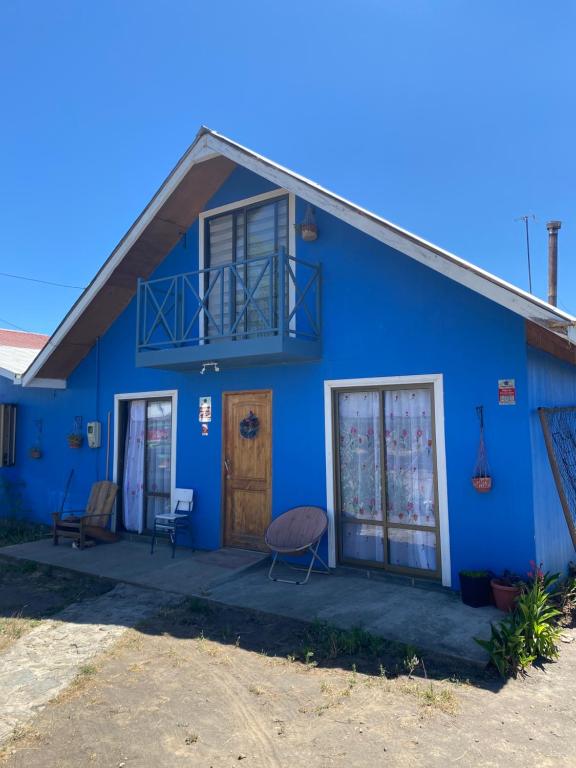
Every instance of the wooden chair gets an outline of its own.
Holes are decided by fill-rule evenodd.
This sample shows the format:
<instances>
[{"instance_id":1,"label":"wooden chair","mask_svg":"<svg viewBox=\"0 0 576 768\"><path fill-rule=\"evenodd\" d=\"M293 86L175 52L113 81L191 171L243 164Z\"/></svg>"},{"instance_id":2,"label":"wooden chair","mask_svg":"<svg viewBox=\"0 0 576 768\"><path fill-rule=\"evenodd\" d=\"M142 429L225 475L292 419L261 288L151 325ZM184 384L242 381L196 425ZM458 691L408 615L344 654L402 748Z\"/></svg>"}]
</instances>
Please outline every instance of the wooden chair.
<instances>
[{"instance_id":1,"label":"wooden chair","mask_svg":"<svg viewBox=\"0 0 576 768\"><path fill-rule=\"evenodd\" d=\"M265 534L265 543L274 553L273 560L268 574L269 580L302 585L308 582L315 559L323 565L325 570L314 572L329 573L329 568L318 554L318 549L322 538L328 527L328 520L326 512L321 507L301 506L289 510L272 521ZM301 555L312 554L305 578L300 581L274 578L272 574L279 554L296 556Z\"/></svg>"},{"instance_id":2,"label":"wooden chair","mask_svg":"<svg viewBox=\"0 0 576 768\"><path fill-rule=\"evenodd\" d=\"M65 538L72 538L80 549L84 549L87 543L91 545L94 539L106 541L115 541L119 538L106 528L108 524L117 492L118 487L115 483L108 481L100 481L93 484L87 506L85 510L52 513L53 527L53 544L58 545L60 537ZM77 513L84 512L80 517Z\"/></svg>"}]
</instances>

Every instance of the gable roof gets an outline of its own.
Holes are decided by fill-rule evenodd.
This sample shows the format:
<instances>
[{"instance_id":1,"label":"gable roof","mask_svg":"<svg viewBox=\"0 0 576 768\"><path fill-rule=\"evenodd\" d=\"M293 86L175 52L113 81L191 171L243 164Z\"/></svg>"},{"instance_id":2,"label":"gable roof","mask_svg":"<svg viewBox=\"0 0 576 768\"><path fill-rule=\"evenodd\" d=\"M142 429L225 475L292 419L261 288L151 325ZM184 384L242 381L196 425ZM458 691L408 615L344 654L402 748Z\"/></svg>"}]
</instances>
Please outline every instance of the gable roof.
<instances>
[{"instance_id":1,"label":"gable roof","mask_svg":"<svg viewBox=\"0 0 576 768\"><path fill-rule=\"evenodd\" d=\"M65 379L90 350L97 338L105 332L126 307L135 294L138 277L147 278L193 223L209 199L237 166L245 167L317 207L330 213L380 241L540 326L566 338L571 342L576 341L576 318L517 287L361 207L210 129L202 127L193 142L149 203L57 328L46 346L23 376L23 384L27 386L34 378Z\"/></svg>"},{"instance_id":2,"label":"gable roof","mask_svg":"<svg viewBox=\"0 0 576 768\"><path fill-rule=\"evenodd\" d=\"M0 328L0 375L13 380L27 369L50 338L43 334L31 333Z\"/></svg>"}]
</instances>

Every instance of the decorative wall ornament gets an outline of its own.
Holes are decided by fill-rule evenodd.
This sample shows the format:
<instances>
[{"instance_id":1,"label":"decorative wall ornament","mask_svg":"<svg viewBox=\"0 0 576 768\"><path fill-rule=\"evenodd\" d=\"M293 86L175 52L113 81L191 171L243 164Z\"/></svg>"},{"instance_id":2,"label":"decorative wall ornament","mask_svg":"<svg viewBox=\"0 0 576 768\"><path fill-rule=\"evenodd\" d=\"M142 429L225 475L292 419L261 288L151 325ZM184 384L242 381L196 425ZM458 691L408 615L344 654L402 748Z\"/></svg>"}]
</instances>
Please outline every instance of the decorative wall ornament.
<instances>
[{"instance_id":1,"label":"decorative wall ornament","mask_svg":"<svg viewBox=\"0 0 576 768\"><path fill-rule=\"evenodd\" d=\"M318 236L318 232L313 207L308 204L303 221L300 225L300 235L304 241L315 241Z\"/></svg>"},{"instance_id":2,"label":"decorative wall ornament","mask_svg":"<svg viewBox=\"0 0 576 768\"><path fill-rule=\"evenodd\" d=\"M240 435L246 439L253 439L257 436L260 425L258 417L250 410L248 415L240 423Z\"/></svg>"}]
</instances>

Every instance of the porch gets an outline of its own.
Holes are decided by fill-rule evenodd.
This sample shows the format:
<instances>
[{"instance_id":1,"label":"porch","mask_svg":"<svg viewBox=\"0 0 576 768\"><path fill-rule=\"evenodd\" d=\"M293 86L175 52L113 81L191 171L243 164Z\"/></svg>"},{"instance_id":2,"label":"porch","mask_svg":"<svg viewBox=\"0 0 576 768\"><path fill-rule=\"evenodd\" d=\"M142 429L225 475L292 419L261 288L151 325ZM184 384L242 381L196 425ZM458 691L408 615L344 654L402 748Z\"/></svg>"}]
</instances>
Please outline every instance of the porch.
<instances>
[{"instance_id":1,"label":"porch","mask_svg":"<svg viewBox=\"0 0 576 768\"><path fill-rule=\"evenodd\" d=\"M265 574L269 558L261 553L230 549L209 552L180 549L173 560L167 546L160 546L152 557L145 543L123 540L115 544L101 545L81 551L66 545L54 547L49 539L1 548L0 556L31 561L136 585L208 600L223 604L306 621L318 619L341 628L361 626L367 631L393 641L411 645L419 650L440 654L481 666L487 662L487 654L474 642L474 637L488 638L491 622L502 618L502 614L494 608L471 608L461 603L458 595L447 590L415 587L394 578L368 577L371 572L337 569L327 576L314 573L308 585L302 587L270 582Z\"/></svg>"}]
</instances>

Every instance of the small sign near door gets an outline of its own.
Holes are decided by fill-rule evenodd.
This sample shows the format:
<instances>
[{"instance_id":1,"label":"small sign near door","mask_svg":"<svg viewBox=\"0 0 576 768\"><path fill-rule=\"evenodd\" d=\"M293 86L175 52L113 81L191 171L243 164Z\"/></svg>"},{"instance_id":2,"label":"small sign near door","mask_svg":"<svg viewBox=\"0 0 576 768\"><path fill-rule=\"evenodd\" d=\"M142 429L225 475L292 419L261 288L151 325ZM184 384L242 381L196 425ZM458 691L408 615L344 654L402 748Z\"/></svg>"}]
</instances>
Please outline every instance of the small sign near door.
<instances>
[{"instance_id":1,"label":"small sign near door","mask_svg":"<svg viewBox=\"0 0 576 768\"><path fill-rule=\"evenodd\" d=\"M199 397L199 422L203 424L207 424L211 422L211 396Z\"/></svg>"},{"instance_id":2,"label":"small sign near door","mask_svg":"<svg viewBox=\"0 0 576 768\"><path fill-rule=\"evenodd\" d=\"M504 379L498 381L498 399L499 405L516 405L516 392L515 379Z\"/></svg>"}]
</instances>

